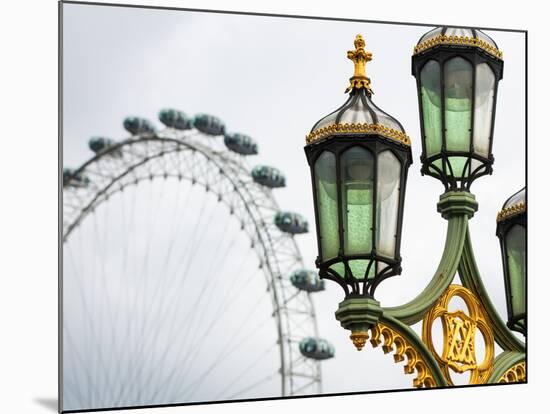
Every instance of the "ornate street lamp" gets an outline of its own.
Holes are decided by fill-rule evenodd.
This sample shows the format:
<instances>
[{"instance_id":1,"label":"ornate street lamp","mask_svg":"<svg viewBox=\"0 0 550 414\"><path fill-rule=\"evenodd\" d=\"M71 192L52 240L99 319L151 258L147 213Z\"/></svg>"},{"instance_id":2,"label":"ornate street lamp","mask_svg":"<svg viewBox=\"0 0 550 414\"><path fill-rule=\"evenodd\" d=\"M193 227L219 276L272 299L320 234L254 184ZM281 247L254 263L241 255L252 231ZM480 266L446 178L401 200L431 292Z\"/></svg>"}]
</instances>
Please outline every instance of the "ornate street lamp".
<instances>
[{"instance_id":1,"label":"ornate street lamp","mask_svg":"<svg viewBox=\"0 0 550 414\"><path fill-rule=\"evenodd\" d=\"M423 35L415 48L412 63L412 72L417 81L418 95L420 111L422 139L421 172L441 180L446 189L469 189L473 181L480 176L491 174L493 161L492 146L498 81L502 79L503 67L502 55L494 41L480 30L444 27L438 27Z\"/></svg>"},{"instance_id":2,"label":"ornate street lamp","mask_svg":"<svg viewBox=\"0 0 550 414\"><path fill-rule=\"evenodd\" d=\"M497 228L496 233L500 241L507 303L508 319L507 326L512 330L526 334L526 236L527 210L525 194L525 187L507 199L497 217Z\"/></svg>"},{"instance_id":3,"label":"ornate street lamp","mask_svg":"<svg viewBox=\"0 0 550 414\"><path fill-rule=\"evenodd\" d=\"M381 344L385 353L394 352L394 362L405 361L404 373L418 373L412 382L415 387L454 386L452 373L470 372L469 384L521 382L526 380L525 344L510 329L525 333L525 242L526 220L524 192L517 193L507 201L498 217L497 234L501 241L509 315L508 325L502 321L487 292L476 262L469 231L469 221L479 206L469 189L476 178L491 173L493 160L492 145L497 83L502 77L502 55L492 40L477 29L436 28L423 36L415 49L412 60L413 72L417 79L422 138L422 172L441 180L445 187L436 208L447 222L447 234L441 259L429 283L415 298L402 305L383 308L374 297L375 288L386 278L401 273L400 242L407 171L411 161L410 141L399 122L378 108L371 100L370 80L365 73L365 64L372 59L361 36L357 36L354 51L348 52L348 57L355 62L355 72L348 89L349 97L345 104L315 124L307 138L305 150L311 172L319 255L316 262L321 277L335 281L344 289L346 295L336 311L336 318L345 329L351 330L351 339L359 351L368 341L375 347ZM435 347L433 331L437 320L441 328L442 347ZM457 310L450 305L455 297L461 298L464 306ZM486 351L481 359L478 353L480 333ZM410 327L422 321L422 334L418 334ZM452 284L458 274L461 284ZM495 343L503 350L497 356Z\"/></svg>"},{"instance_id":4,"label":"ornate street lamp","mask_svg":"<svg viewBox=\"0 0 550 414\"><path fill-rule=\"evenodd\" d=\"M307 137L305 151L311 171L319 254L316 262L321 277L337 282L345 290L346 298L340 305L337 316L345 328L352 330L352 339L359 350L365 344L366 330L375 321L380 309L374 298L374 291L382 280L401 273L400 245L407 172L412 160L410 141L401 124L374 104L371 99L372 93L370 81L365 72L365 64L372 59L372 54L364 49L365 43L360 34L354 40L355 50L348 52L348 58L354 62L355 70L347 90L349 97L342 106L316 123ZM363 310L361 318L349 318L349 312L356 312L359 307Z\"/></svg>"}]
</instances>

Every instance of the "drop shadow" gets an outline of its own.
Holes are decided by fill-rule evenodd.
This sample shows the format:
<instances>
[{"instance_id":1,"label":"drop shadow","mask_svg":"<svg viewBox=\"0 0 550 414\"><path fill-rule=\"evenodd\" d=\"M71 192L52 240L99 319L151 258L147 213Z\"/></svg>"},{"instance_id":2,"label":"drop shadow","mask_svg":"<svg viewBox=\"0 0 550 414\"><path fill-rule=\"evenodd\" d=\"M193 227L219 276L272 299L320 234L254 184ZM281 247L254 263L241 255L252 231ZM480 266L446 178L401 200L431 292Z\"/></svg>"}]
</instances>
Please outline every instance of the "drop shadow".
<instances>
[{"instance_id":1,"label":"drop shadow","mask_svg":"<svg viewBox=\"0 0 550 414\"><path fill-rule=\"evenodd\" d=\"M56 412L58 411L58 402L57 398L36 398L35 397L34 402L50 410Z\"/></svg>"}]
</instances>

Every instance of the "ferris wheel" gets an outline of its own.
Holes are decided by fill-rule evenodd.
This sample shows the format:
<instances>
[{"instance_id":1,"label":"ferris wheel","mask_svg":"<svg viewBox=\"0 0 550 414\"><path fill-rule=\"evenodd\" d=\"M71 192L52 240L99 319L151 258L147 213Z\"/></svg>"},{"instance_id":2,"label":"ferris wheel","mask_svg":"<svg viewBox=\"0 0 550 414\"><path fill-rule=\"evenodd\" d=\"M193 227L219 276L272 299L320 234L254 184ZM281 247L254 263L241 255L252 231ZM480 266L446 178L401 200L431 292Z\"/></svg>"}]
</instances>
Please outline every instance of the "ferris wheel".
<instances>
[{"instance_id":1,"label":"ferris wheel","mask_svg":"<svg viewBox=\"0 0 550 414\"><path fill-rule=\"evenodd\" d=\"M161 110L159 118L166 128L159 130L146 119L132 117L124 119L124 127L132 136L120 141L94 136L88 143L94 155L79 168L63 170L63 329L62 402L64 410L109 407L137 406L313 394L321 393L321 361L335 356L329 341L319 338L312 296L325 289L315 271L306 270L294 236L308 231L308 222L299 214L280 210L272 191L285 185L285 177L278 169L263 165L250 168L247 158L259 152L256 142L245 134L227 134L222 120L204 113L191 118L176 109Z\"/></svg>"}]
</instances>

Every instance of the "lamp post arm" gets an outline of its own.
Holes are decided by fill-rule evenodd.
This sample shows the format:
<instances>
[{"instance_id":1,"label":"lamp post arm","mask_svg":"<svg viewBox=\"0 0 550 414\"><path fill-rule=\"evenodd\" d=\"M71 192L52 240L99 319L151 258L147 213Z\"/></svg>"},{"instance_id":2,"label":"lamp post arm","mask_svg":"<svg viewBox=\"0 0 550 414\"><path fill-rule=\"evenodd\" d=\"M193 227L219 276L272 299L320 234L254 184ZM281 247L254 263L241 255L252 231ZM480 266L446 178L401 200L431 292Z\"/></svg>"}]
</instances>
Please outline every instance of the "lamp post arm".
<instances>
[{"instance_id":1,"label":"lamp post arm","mask_svg":"<svg viewBox=\"0 0 550 414\"><path fill-rule=\"evenodd\" d=\"M482 281L477 267L469 233L466 228L466 235L460 262L458 268L459 274L463 285L475 294L483 304L488 314L496 341L504 350L521 352L525 352L525 344L510 331L500 317L491 301Z\"/></svg>"},{"instance_id":2,"label":"lamp post arm","mask_svg":"<svg viewBox=\"0 0 550 414\"><path fill-rule=\"evenodd\" d=\"M509 351L504 351L495 358L493 367L493 371L487 382L488 383L494 383L503 382L502 380L505 376L507 372L525 361L525 353L521 352Z\"/></svg>"},{"instance_id":3,"label":"lamp post arm","mask_svg":"<svg viewBox=\"0 0 550 414\"><path fill-rule=\"evenodd\" d=\"M428 310L432 307L448 287L451 283L458 267L465 239L469 217L467 213L454 215L448 218L448 223L447 232L444 250L438 267L430 282L422 292L415 298L406 304L394 307L383 308L384 315L397 319L407 325L411 325L420 321Z\"/></svg>"},{"instance_id":4,"label":"lamp post arm","mask_svg":"<svg viewBox=\"0 0 550 414\"><path fill-rule=\"evenodd\" d=\"M407 362L404 368L406 373L413 373L416 369L418 376L413 383L415 387L444 387L448 386L444 376L435 358L419 336L408 326L394 317L382 313L379 320L380 323L373 328L378 330L378 334L373 335L373 345L379 340L380 332L384 339L385 352L390 351L395 344L395 353L394 358L395 362L401 361L406 356ZM389 327L389 331L385 330Z\"/></svg>"}]
</instances>

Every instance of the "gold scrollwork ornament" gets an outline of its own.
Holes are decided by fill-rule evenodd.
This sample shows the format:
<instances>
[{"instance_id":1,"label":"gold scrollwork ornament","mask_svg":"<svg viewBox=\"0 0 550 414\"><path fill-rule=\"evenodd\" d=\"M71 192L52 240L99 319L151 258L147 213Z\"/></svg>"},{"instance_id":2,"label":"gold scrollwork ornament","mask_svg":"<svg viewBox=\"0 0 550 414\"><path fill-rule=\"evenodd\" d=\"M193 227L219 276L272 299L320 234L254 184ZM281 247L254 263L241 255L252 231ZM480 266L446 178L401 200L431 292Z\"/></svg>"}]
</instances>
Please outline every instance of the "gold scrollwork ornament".
<instances>
[{"instance_id":1,"label":"gold scrollwork ornament","mask_svg":"<svg viewBox=\"0 0 550 414\"><path fill-rule=\"evenodd\" d=\"M454 385L449 370L459 373L471 371L470 384L481 384L486 383L493 369L494 351L494 339L492 331L488 322L489 318L484 308L475 296L467 289L459 285L451 285L426 315L423 321L422 336L423 340L438 362L449 385ZM443 349L440 355L434 347L432 333L432 326L436 318L440 318L443 330ZM475 343L476 334L479 329L485 342L485 355L481 363L477 363ZM456 296L460 297L466 304L468 314L461 310L450 312L448 309L451 299Z\"/></svg>"}]
</instances>

